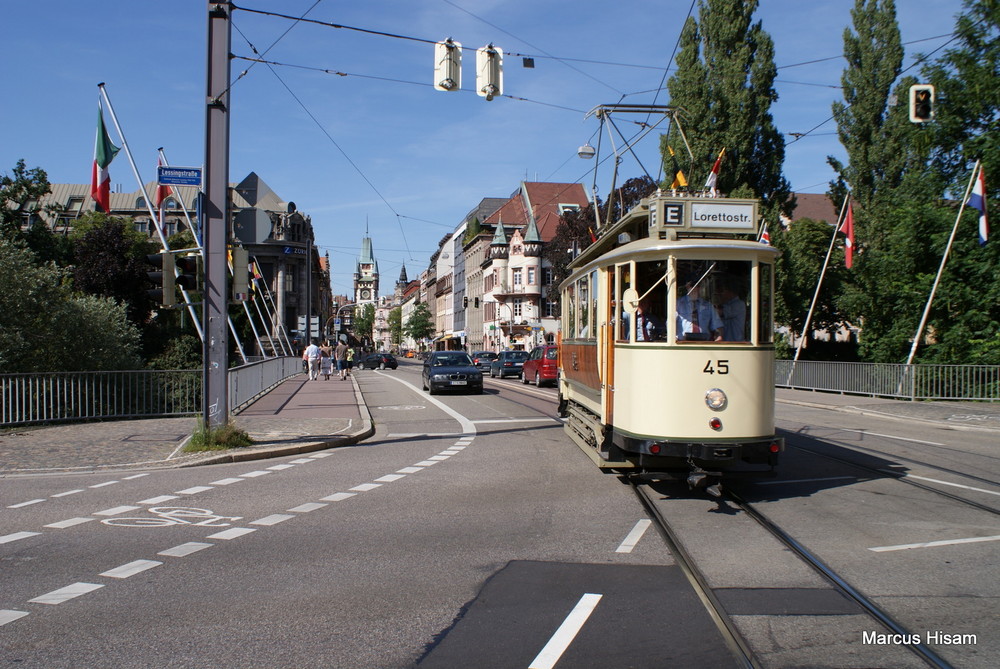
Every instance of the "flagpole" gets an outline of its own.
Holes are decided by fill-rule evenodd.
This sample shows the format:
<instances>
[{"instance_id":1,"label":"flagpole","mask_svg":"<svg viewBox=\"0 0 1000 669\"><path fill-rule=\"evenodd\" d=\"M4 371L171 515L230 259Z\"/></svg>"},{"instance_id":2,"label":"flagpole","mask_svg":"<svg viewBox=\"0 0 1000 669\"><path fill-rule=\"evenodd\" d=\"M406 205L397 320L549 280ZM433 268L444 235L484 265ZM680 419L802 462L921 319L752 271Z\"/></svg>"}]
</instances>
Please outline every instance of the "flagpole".
<instances>
[{"instance_id":1,"label":"flagpole","mask_svg":"<svg viewBox=\"0 0 1000 669\"><path fill-rule=\"evenodd\" d=\"M976 162L959 210L932 288L916 333L913 339L909 355L906 362L907 367L911 364L927 321L933 300L957 232L961 217L978 172L981 168L980 159Z\"/></svg>"},{"instance_id":2,"label":"flagpole","mask_svg":"<svg viewBox=\"0 0 1000 669\"><path fill-rule=\"evenodd\" d=\"M808 333L811 320L825 274L834 245L841 226L843 217L850 198L850 193L845 197L831 240L821 272L799 341L796 347L796 351L793 359L793 363L798 360L801 350Z\"/></svg>"},{"instance_id":3,"label":"flagpole","mask_svg":"<svg viewBox=\"0 0 1000 669\"><path fill-rule=\"evenodd\" d=\"M142 194L148 211L162 245L163 250L169 252L169 245L158 222L158 218L155 212L125 137L105 88L105 83L101 81L98 85L102 97L107 107L120 138L122 145ZM186 305L200 339L204 342L204 336L201 325L187 291L182 287L180 287Z\"/></svg>"}]
</instances>

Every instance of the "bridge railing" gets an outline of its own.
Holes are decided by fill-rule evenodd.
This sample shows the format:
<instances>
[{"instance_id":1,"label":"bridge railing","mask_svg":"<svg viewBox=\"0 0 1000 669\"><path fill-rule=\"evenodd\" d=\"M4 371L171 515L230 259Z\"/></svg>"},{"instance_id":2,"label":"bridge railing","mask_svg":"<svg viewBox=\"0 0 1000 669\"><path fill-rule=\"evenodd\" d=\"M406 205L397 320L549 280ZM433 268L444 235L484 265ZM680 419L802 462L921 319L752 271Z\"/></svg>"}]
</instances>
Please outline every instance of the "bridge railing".
<instances>
[{"instance_id":1,"label":"bridge railing","mask_svg":"<svg viewBox=\"0 0 1000 669\"><path fill-rule=\"evenodd\" d=\"M779 360L775 362L775 387L815 390L911 400L957 400L1000 401L1000 365L947 365L925 364L913 365L868 363Z\"/></svg>"},{"instance_id":2,"label":"bridge railing","mask_svg":"<svg viewBox=\"0 0 1000 669\"><path fill-rule=\"evenodd\" d=\"M89 420L196 415L201 413L203 376L200 370L140 370L105 372L60 372L0 375L0 426ZM229 369L229 408L235 412L247 406L282 380L302 371L300 359L281 356Z\"/></svg>"}]
</instances>

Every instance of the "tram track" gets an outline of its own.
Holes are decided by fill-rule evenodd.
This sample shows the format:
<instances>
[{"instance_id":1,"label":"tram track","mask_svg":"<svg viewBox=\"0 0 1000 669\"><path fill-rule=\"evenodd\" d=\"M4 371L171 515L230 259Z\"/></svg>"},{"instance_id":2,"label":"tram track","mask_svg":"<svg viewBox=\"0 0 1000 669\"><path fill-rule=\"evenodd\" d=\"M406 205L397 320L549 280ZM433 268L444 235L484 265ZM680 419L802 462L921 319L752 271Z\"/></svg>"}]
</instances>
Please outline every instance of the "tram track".
<instances>
[{"instance_id":1,"label":"tram track","mask_svg":"<svg viewBox=\"0 0 1000 669\"><path fill-rule=\"evenodd\" d=\"M768 666L761 659L741 632L710 583L709 579L682 541L680 534L667 519L661 505L655 500L649 485L642 483L634 477L629 477L628 481L638 498L653 518L655 525L731 650L741 666L758 668ZM736 493L725 489L723 497L795 555L833 589L859 606L861 611L892 634L910 638L915 637L907 629L841 576L810 550ZM903 646L929 666L945 669L953 667L925 644L921 642Z\"/></svg>"}]
</instances>

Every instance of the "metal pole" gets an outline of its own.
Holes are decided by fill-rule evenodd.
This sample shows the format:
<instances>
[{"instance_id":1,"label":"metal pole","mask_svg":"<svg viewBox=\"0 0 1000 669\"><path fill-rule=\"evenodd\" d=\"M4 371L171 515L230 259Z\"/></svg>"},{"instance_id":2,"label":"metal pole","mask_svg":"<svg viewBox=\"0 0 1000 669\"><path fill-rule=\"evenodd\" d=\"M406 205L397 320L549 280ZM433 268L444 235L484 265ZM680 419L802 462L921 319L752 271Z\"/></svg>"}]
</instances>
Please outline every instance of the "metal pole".
<instances>
[{"instance_id":1,"label":"metal pole","mask_svg":"<svg viewBox=\"0 0 1000 669\"><path fill-rule=\"evenodd\" d=\"M230 4L208 0L208 40L206 118L205 191L202 228L205 258L205 284L203 312L205 337L204 356L203 415L206 428L213 429L226 425L229 419L227 301L226 279L227 269L229 149L229 96L231 31Z\"/></svg>"}]
</instances>

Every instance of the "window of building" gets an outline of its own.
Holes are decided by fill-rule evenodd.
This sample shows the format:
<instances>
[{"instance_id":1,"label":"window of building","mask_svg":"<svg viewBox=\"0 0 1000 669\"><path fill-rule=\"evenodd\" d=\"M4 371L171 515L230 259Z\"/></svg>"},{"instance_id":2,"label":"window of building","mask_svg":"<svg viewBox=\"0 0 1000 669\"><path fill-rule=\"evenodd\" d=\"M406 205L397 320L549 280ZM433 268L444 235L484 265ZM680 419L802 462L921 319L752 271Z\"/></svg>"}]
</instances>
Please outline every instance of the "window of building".
<instances>
[{"instance_id":1,"label":"window of building","mask_svg":"<svg viewBox=\"0 0 1000 669\"><path fill-rule=\"evenodd\" d=\"M570 212L575 212L580 210L580 206L575 204L558 204L559 208L560 216Z\"/></svg>"},{"instance_id":2,"label":"window of building","mask_svg":"<svg viewBox=\"0 0 1000 669\"><path fill-rule=\"evenodd\" d=\"M553 271L551 267L546 267L542 269L543 285L548 286L553 286Z\"/></svg>"},{"instance_id":3,"label":"window of building","mask_svg":"<svg viewBox=\"0 0 1000 669\"><path fill-rule=\"evenodd\" d=\"M77 215L81 212L84 200L84 197L70 197L66 206L66 213L70 215Z\"/></svg>"},{"instance_id":4,"label":"window of building","mask_svg":"<svg viewBox=\"0 0 1000 669\"><path fill-rule=\"evenodd\" d=\"M513 284L515 286L519 286L523 284L522 277L522 268L516 268L512 270Z\"/></svg>"},{"instance_id":5,"label":"window of building","mask_svg":"<svg viewBox=\"0 0 1000 669\"><path fill-rule=\"evenodd\" d=\"M140 196L135 200L134 209L146 209L146 199Z\"/></svg>"},{"instance_id":6,"label":"window of building","mask_svg":"<svg viewBox=\"0 0 1000 669\"><path fill-rule=\"evenodd\" d=\"M515 298L512 302L511 306L512 308L513 318L516 320L520 320L523 315L523 304L521 298Z\"/></svg>"},{"instance_id":7,"label":"window of building","mask_svg":"<svg viewBox=\"0 0 1000 669\"><path fill-rule=\"evenodd\" d=\"M546 300L544 304L545 314L545 318L558 318L559 314L559 303L554 300Z\"/></svg>"},{"instance_id":8,"label":"window of building","mask_svg":"<svg viewBox=\"0 0 1000 669\"><path fill-rule=\"evenodd\" d=\"M527 285L536 285L536 268L532 267L527 267Z\"/></svg>"},{"instance_id":9,"label":"window of building","mask_svg":"<svg viewBox=\"0 0 1000 669\"><path fill-rule=\"evenodd\" d=\"M172 197L167 197L163 202L163 207L166 209L176 209L180 207L176 199Z\"/></svg>"}]
</instances>

